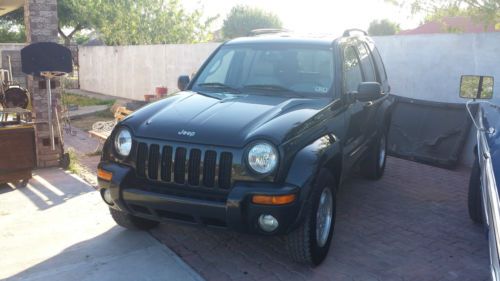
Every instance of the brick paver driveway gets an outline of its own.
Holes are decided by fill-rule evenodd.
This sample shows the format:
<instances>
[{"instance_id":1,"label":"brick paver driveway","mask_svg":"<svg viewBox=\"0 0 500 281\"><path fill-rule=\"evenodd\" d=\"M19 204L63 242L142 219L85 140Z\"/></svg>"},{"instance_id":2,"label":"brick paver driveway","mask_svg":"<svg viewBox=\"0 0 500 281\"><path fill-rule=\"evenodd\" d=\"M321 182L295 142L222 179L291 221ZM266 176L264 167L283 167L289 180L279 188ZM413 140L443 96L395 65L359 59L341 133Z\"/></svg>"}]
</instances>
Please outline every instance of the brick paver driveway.
<instances>
[{"instance_id":1,"label":"brick paver driveway","mask_svg":"<svg viewBox=\"0 0 500 281\"><path fill-rule=\"evenodd\" d=\"M329 257L320 267L312 268L292 263L283 252L283 246L278 238L269 238L232 233L228 231L168 223L153 231L153 235L163 242L208 280L418 280L469 280L474 281L487 280L489 275L487 242L481 228L475 225L469 220L467 212L467 189L469 170L449 171L389 157L386 173L382 180L376 182L354 179L344 185L337 198L337 220Z\"/></svg>"}]
</instances>

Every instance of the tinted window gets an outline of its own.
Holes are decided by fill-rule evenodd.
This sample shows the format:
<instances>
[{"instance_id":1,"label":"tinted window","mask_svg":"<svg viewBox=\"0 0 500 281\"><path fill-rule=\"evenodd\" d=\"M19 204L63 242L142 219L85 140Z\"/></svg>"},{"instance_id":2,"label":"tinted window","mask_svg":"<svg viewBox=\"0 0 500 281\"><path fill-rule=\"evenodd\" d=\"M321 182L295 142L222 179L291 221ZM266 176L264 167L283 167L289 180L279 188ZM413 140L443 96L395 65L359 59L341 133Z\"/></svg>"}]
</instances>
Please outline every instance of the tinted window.
<instances>
[{"instance_id":1,"label":"tinted window","mask_svg":"<svg viewBox=\"0 0 500 281\"><path fill-rule=\"evenodd\" d=\"M208 71L204 72L204 83L225 83L228 75L229 66L232 60L234 55L234 51L230 51L221 56L216 60L208 67Z\"/></svg>"},{"instance_id":2,"label":"tinted window","mask_svg":"<svg viewBox=\"0 0 500 281\"><path fill-rule=\"evenodd\" d=\"M221 48L214 56L200 74L193 86L194 91L211 90L200 84L209 83L221 83L249 94L257 93L255 86L273 86L275 89L288 89L295 92L309 94L326 95L330 89L333 82L333 51L329 48L282 46L229 46ZM276 90L272 94L277 94Z\"/></svg>"},{"instance_id":3,"label":"tinted window","mask_svg":"<svg viewBox=\"0 0 500 281\"><path fill-rule=\"evenodd\" d=\"M357 55L356 50L351 45L344 50L344 67L343 65L344 73L344 92L350 92L357 91L358 86L362 81L362 75L359 61Z\"/></svg>"},{"instance_id":4,"label":"tinted window","mask_svg":"<svg viewBox=\"0 0 500 281\"><path fill-rule=\"evenodd\" d=\"M377 71L379 78L379 82L382 83L386 82L387 81L387 77L383 62L380 55L378 50L374 45L373 43L369 43L368 45L369 47L375 62Z\"/></svg>"},{"instance_id":5,"label":"tinted window","mask_svg":"<svg viewBox=\"0 0 500 281\"><path fill-rule=\"evenodd\" d=\"M360 43L357 45L359 57L363 71L365 79L365 81L370 82L377 82L376 74L371 55L366 46L364 43Z\"/></svg>"}]
</instances>

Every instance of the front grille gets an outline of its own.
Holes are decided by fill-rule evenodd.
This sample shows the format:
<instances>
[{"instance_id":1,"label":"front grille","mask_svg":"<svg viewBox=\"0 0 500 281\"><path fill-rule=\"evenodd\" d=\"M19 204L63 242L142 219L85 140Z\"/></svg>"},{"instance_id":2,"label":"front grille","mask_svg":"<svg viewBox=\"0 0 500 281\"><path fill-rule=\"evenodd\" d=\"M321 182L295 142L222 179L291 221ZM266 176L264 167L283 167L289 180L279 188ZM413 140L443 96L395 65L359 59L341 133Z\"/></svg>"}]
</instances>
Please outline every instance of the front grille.
<instances>
[{"instance_id":1,"label":"front grille","mask_svg":"<svg viewBox=\"0 0 500 281\"><path fill-rule=\"evenodd\" d=\"M218 153L215 150L195 148L190 149L186 147L154 144L149 144L141 142L137 145L136 164L136 171L138 178L144 178L154 181L164 183L171 183L179 185L187 185L195 187L202 187L224 189L229 189L232 184L231 180L233 161L233 154L230 152L222 152Z\"/></svg>"}]
</instances>

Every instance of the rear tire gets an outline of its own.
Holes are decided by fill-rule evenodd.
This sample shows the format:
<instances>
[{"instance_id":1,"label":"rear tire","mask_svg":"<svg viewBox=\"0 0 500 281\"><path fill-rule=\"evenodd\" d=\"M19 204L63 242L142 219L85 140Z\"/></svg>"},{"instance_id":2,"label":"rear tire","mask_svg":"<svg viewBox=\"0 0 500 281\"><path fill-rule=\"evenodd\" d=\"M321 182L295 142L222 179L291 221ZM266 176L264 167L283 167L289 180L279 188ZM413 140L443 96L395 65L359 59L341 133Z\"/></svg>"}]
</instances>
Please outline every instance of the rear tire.
<instances>
[{"instance_id":1,"label":"rear tire","mask_svg":"<svg viewBox=\"0 0 500 281\"><path fill-rule=\"evenodd\" d=\"M309 202L305 206L304 220L300 226L285 236L285 242L288 253L291 259L297 262L314 266L319 265L326 257L328 253L331 241L335 223L335 183L333 175L326 170L322 170L319 175ZM331 214L330 222L327 227L318 226L318 221L325 222L321 214L329 212L318 212L320 206L325 207L325 202L329 200L331 201L330 216ZM323 208L320 210L329 210Z\"/></svg>"},{"instance_id":2,"label":"rear tire","mask_svg":"<svg viewBox=\"0 0 500 281\"><path fill-rule=\"evenodd\" d=\"M481 171L479 165L478 159L476 158L473 165L469 181L468 198L468 209L469 215L472 220L473 221L478 224L482 224L483 222L482 194L481 193L481 184L480 175Z\"/></svg>"},{"instance_id":3,"label":"rear tire","mask_svg":"<svg viewBox=\"0 0 500 281\"><path fill-rule=\"evenodd\" d=\"M130 214L111 208L109 208L111 216L117 224L123 227L128 229L139 230L148 230L154 228L158 226L159 222L155 221L134 216Z\"/></svg>"},{"instance_id":4,"label":"rear tire","mask_svg":"<svg viewBox=\"0 0 500 281\"><path fill-rule=\"evenodd\" d=\"M360 171L363 177L367 179L374 180L378 180L383 176L385 169L387 154L386 156L387 148L387 133L385 128L380 135L378 140L369 150L366 157L363 161L360 166Z\"/></svg>"}]
</instances>

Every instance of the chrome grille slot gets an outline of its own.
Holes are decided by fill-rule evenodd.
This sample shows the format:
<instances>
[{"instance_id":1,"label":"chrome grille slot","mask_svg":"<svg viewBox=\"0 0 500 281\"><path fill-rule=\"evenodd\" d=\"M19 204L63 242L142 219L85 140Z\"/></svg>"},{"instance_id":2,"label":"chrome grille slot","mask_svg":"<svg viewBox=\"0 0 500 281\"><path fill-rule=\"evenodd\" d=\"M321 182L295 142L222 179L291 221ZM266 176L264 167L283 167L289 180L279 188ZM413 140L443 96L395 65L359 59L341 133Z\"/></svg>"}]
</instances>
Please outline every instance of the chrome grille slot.
<instances>
[{"instance_id":1,"label":"chrome grille slot","mask_svg":"<svg viewBox=\"0 0 500 281\"><path fill-rule=\"evenodd\" d=\"M169 182L171 181L172 161L172 147L170 146L164 146L162 151L161 172L161 180L164 181Z\"/></svg>"},{"instance_id":2,"label":"chrome grille slot","mask_svg":"<svg viewBox=\"0 0 500 281\"><path fill-rule=\"evenodd\" d=\"M186 147L175 145L165 145L154 143L139 142L137 145L136 156L136 171L138 178L146 178L149 180L155 181L159 184L166 183L195 187L219 189L219 191L231 189L232 184L232 177L233 155L231 152L218 152L214 150L206 150L200 147L189 149Z\"/></svg>"},{"instance_id":3,"label":"chrome grille slot","mask_svg":"<svg viewBox=\"0 0 500 281\"><path fill-rule=\"evenodd\" d=\"M200 182L200 173L201 151L198 149L192 149L190 152L188 168L188 184L194 186L198 186Z\"/></svg>"},{"instance_id":4,"label":"chrome grille slot","mask_svg":"<svg viewBox=\"0 0 500 281\"><path fill-rule=\"evenodd\" d=\"M176 149L174 164L174 180L175 182L180 184L184 184L185 180L186 164L186 149L184 148L180 147Z\"/></svg>"},{"instance_id":5,"label":"chrome grille slot","mask_svg":"<svg viewBox=\"0 0 500 281\"><path fill-rule=\"evenodd\" d=\"M231 187L231 183L232 163L232 154L227 152L222 152L221 154L219 166L219 177L218 179L219 183L219 187L222 188L227 189Z\"/></svg>"},{"instance_id":6,"label":"chrome grille slot","mask_svg":"<svg viewBox=\"0 0 500 281\"><path fill-rule=\"evenodd\" d=\"M210 187L214 187L215 183L215 177L216 167L217 155L215 151L210 150L205 152L205 155L203 167L203 182L205 186Z\"/></svg>"},{"instance_id":7,"label":"chrome grille slot","mask_svg":"<svg viewBox=\"0 0 500 281\"><path fill-rule=\"evenodd\" d=\"M148 166L148 177L153 180L158 180L158 173L160 156L159 153L159 145L153 143L150 147L149 151Z\"/></svg>"},{"instance_id":8,"label":"chrome grille slot","mask_svg":"<svg viewBox=\"0 0 500 281\"><path fill-rule=\"evenodd\" d=\"M138 144L137 153L137 158L136 167L137 175L140 177L146 177L146 166L148 153L148 149L147 144L143 143Z\"/></svg>"}]
</instances>

